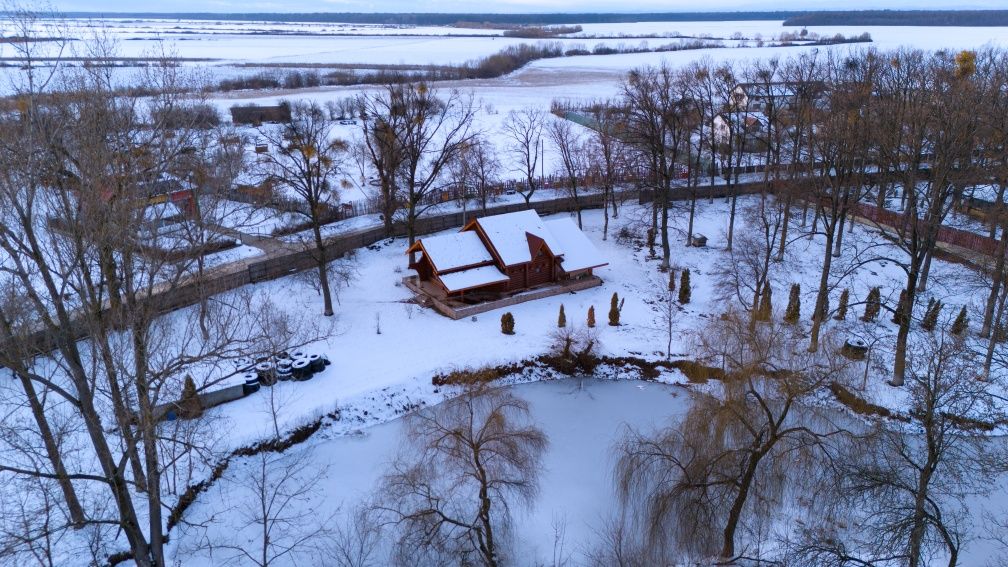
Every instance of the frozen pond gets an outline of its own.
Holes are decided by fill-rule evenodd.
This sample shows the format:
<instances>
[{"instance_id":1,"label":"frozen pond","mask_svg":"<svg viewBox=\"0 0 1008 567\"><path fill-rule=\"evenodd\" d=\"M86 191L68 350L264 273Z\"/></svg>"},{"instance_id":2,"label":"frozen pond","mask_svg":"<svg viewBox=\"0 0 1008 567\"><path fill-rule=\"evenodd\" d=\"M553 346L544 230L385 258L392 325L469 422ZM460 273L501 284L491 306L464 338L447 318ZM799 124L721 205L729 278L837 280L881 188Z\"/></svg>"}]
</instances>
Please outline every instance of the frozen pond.
<instances>
[{"instance_id":1,"label":"frozen pond","mask_svg":"<svg viewBox=\"0 0 1008 567\"><path fill-rule=\"evenodd\" d=\"M515 565L549 565L554 557L555 532L558 526L564 530L563 553L570 565L582 565L586 553L599 544L601 528L617 509L612 477L614 462L613 445L629 427L646 431L681 418L691 403L691 394L682 387L654 382L566 379L511 386L516 394L528 402L534 420L548 437L549 443L540 480L540 495L531 510L515 513ZM327 471L311 500L313 508L348 513L354 505L372 496L378 481L395 455L402 439L403 421L398 419L362 430L359 434L329 438L323 433L296 450L308 451L309 463ZM212 514L226 507L230 497L225 483L219 483L196 504L197 515ZM981 538L970 541L960 557L966 565L980 564L999 549L993 542ZM971 498L976 516L972 520L979 523L982 510L998 510L1003 506L1002 497L995 496L990 500ZM204 557L178 555L185 565L218 565L214 560Z\"/></svg>"},{"instance_id":2,"label":"frozen pond","mask_svg":"<svg viewBox=\"0 0 1008 567\"><path fill-rule=\"evenodd\" d=\"M587 379L543 382L514 386L515 392L530 403L532 415L549 438L550 444L544 461L545 469L541 479L542 491L535 510L526 518L516 517L518 545L527 556L544 560L553 554L553 518L567 522L567 546L573 550L588 541L613 508L611 447L627 425L648 429L684 412L689 404L689 394L680 387L634 381L606 381ZM402 420L397 420L369 429L364 436L336 438L316 446L317 459L330 465L331 476L327 479L325 493L339 495L350 501L368 493L394 454L402 432Z\"/></svg>"},{"instance_id":3,"label":"frozen pond","mask_svg":"<svg viewBox=\"0 0 1008 567\"><path fill-rule=\"evenodd\" d=\"M689 405L689 394L681 387L635 381L574 380L570 379L512 386L517 394L529 402L533 417L549 439L541 482L541 494L530 514L516 513L516 542L523 566L552 558L555 521L566 523L566 550L577 558L584 545L596 541L595 534L614 507L611 474L613 463L611 448L627 426L649 429L682 414ZM362 434L324 439L310 443L311 461L330 470L319 489L324 501L316 505L346 510L369 495L399 446L403 420L396 420L366 429ZM220 506L228 497L215 489L201 500L200 508ZM183 564L202 564L195 558L188 558Z\"/></svg>"}]
</instances>

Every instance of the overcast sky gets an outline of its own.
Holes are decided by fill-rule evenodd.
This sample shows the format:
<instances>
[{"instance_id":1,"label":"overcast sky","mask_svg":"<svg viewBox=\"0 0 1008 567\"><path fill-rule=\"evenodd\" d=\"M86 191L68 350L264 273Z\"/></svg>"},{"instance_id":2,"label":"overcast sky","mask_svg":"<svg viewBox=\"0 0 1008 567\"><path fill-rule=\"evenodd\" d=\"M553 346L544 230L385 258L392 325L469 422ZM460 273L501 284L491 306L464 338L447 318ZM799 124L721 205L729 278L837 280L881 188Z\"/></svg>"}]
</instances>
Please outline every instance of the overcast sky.
<instances>
[{"instance_id":1,"label":"overcast sky","mask_svg":"<svg viewBox=\"0 0 1008 567\"><path fill-rule=\"evenodd\" d=\"M810 0L709 0L703 3L692 0L490 0L483 1L463 0L183 0L137 0L130 2L119 0L49 0L56 8L65 11L134 12L480 12L643 12L769 10L883 9L990 9L1007 7L1005 0Z\"/></svg>"}]
</instances>

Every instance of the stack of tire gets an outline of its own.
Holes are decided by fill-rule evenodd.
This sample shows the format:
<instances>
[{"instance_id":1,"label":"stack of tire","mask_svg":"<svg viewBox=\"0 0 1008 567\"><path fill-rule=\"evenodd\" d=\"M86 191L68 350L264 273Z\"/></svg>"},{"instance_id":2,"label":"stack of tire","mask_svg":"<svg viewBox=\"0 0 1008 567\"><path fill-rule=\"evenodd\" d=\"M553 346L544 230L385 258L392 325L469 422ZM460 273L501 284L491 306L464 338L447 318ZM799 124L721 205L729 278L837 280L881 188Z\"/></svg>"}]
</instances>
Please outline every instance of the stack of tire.
<instances>
[{"instance_id":1,"label":"stack of tire","mask_svg":"<svg viewBox=\"0 0 1008 567\"><path fill-rule=\"evenodd\" d=\"M234 361L234 364L243 382L242 386L244 395L249 395L256 392L260 389L260 384L259 377L255 369L256 365L252 358L244 357Z\"/></svg>"},{"instance_id":2,"label":"stack of tire","mask_svg":"<svg viewBox=\"0 0 1008 567\"><path fill-rule=\"evenodd\" d=\"M302 351L296 351L291 353L283 352L272 358L262 358L254 366L254 373L250 372L245 375L246 379L250 378L249 374L253 374L260 385L271 386L278 381L307 381L331 363L325 355L317 353L309 353Z\"/></svg>"},{"instance_id":3,"label":"stack of tire","mask_svg":"<svg viewBox=\"0 0 1008 567\"><path fill-rule=\"evenodd\" d=\"M254 367L259 383L265 386L271 386L276 383L276 368L275 363L267 358L262 358Z\"/></svg>"},{"instance_id":4,"label":"stack of tire","mask_svg":"<svg viewBox=\"0 0 1008 567\"><path fill-rule=\"evenodd\" d=\"M287 353L281 353L276 362L276 376L279 381L290 381L292 378L292 360L287 356Z\"/></svg>"}]
</instances>

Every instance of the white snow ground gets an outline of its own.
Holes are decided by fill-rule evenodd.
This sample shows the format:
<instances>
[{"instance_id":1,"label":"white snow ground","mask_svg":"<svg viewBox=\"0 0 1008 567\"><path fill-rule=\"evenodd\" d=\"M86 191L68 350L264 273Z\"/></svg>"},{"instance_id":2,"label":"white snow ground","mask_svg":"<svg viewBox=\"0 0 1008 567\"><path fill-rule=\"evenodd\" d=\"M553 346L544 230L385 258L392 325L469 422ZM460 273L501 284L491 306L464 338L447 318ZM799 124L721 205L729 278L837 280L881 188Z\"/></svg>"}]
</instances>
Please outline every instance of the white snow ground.
<instances>
[{"instance_id":1,"label":"white snow ground","mask_svg":"<svg viewBox=\"0 0 1008 567\"><path fill-rule=\"evenodd\" d=\"M358 279L341 292L336 323L337 335L313 347L326 352L334 363L310 382L281 384L273 388L283 403L281 427L290 428L339 408L345 417L324 430L311 445L318 466L331 465L325 502L328 510L365 492L396 444L397 425L366 430L364 437L346 438L342 434L398 416L406 406L437 402L445 393L430 384L431 375L456 368L503 364L542 354L555 325L559 305L564 304L569 324L582 325L588 306L594 305L597 314L605 314L612 292L626 299L620 328L607 327L601 315L598 330L604 354L664 358L665 329L654 304L667 279L643 250L601 238L601 211L584 212L585 232L611 264L597 271L606 283L598 288L509 307L516 319L516 336L505 336L499 332L499 310L480 315L474 320L453 321L405 302L410 292L397 283L406 272L405 240L398 239L358 252ZM521 522L528 563L547 559L552 551L552 521L556 511L567 516L569 545L576 549L598 527L600 511L610 504L608 447L622 420L645 424L682 411L681 399L662 406L624 403L638 385L654 393L657 384L593 386L585 393L567 396L574 383L544 386L549 395L530 394L538 409L536 415L556 438L548 458L551 468L544 483L543 499L528 520ZM693 300L676 317L672 355L690 357L690 334L725 308L716 286L715 268L725 261L724 234L727 206L721 199L713 204L701 200L695 230L710 237L708 248L685 248L678 233L673 233L673 267L691 269ZM777 310L781 310L791 282L802 283L803 322L812 303L822 242L801 239L792 244L793 258L775 272L773 279ZM268 435L271 428L263 392L212 411L227 423L225 445L244 445ZM891 304L903 273L890 262L881 261L861 267L832 294L834 306L841 287L850 287L852 300L863 298L870 286L879 284ZM948 302L947 314L963 303L979 305L983 294L963 289L962 266L935 260L930 293ZM319 317L321 300L296 277L260 284L254 291L274 298L283 308ZM876 346L863 396L895 410L903 406L903 391L884 385L891 362L891 347ZM866 325L856 320L861 308L852 308L847 322L828 324L832 328L882 336L881 346L893 339L896 328L883 313L878 324ZM645 214L647 208L629 204L610 228L612 234ZM210 514L228 497L226 486L202 501L193 514ZM874 241L872 231L858 225L846 238L849 245ZM194 557L182 554L183 564L202 564ZM684 383L679 373L666 376L665 381ZM558 418L551 404L566 406ZM676 217L677 230L685 226L685 218ZM172 541L185 547L188 535ZM741 198L741 207L757 198ZM613 404L597 403L612 396Z\"/></svg>"}]
</instances>

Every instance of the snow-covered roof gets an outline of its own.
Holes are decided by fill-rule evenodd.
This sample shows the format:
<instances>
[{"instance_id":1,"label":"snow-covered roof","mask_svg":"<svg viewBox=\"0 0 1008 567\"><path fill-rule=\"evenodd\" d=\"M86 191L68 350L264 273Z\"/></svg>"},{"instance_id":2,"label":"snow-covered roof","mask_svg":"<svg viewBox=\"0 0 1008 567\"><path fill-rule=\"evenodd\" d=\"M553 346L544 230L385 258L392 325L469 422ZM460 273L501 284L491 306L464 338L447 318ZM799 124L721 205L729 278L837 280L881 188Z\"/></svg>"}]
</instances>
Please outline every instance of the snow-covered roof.
<instances>
[{"instance_id":1,"label":"snow-covered roof","mask_svg":"<svg viewBox=\"0 0 1008 567\"><path fill-rule=\"evenodd\" d=\"M561 267L568 273L602 266L608 263L601 255L598 250L570 218L564 217L554 220L546 221L545 225L555 239L559 249L550 248L555 254L562 255Z\"/></svg>"},{"instance_id":2,"label":"snow-covered roof","mask_svg":"<svg viewBox=\"0 0 1008 567\"><path fill-rule=\"evenodd\" d=\"M993 185L986 184L984 185L977 185L967 190L967 194L974 199L988 202L989 203L994 203L998 201L998 188Z\"/></svg>"},{"instance_id":3,"label":"snow-covered roof","mask_svg":"<svg viewBox=\"0 0 1008 567\"><path fill-rule=\"evenodd\" d=\"M448 292L455 292L497 283L507 282L510 279L495 266L482 266L448 274L438 276Z\"/></svg>"},{"instance_id":4,"label":"snow-covered roof","mask_svg":"<svg viewBox=\"0 0 1008 567\"><path fill-rule=\"evenodd\" d=\"M440 235L422 239L422 244L428 258L439 272L451 270L492 261L492 256L477 234L471 231Z\"/></svg>"},{"instance_id":5,"label":"snow-covered roof","mask_svg":"<svg viewBox=\"0 0 1008 567\"><path fill-rule=\"evenodd\" d=\"M479 218L477 222L484 232L499 255L505 266L510 266L530 262L532 258L526 233L536 236L545 241L550 250L556 254L559 245L538 215L533 209Z\"/></svg>"},{"instance_id":6,"label":"snow-covered roof","mask_svg":"<svg viewBox=\"0 0 1008 567\"><path fill-rule=\"evenodd\" d=\"M146 206L143 212L145 222L150 222L170 220L182 216L182 211L176 204L170 201L151 204Z\"/></svg>"}]
</instances>

